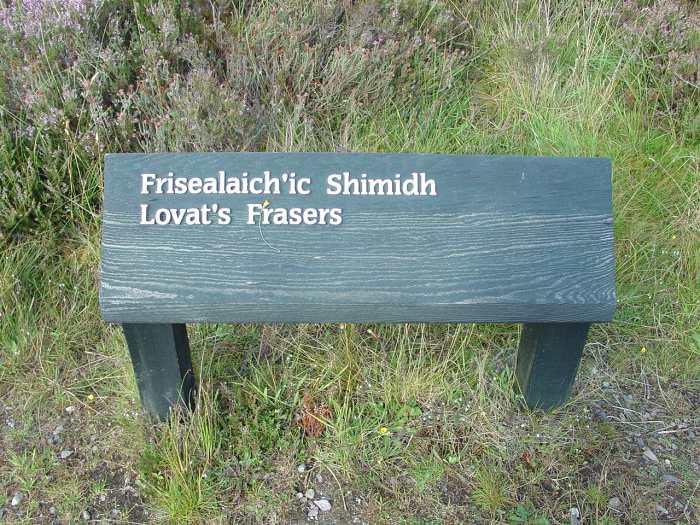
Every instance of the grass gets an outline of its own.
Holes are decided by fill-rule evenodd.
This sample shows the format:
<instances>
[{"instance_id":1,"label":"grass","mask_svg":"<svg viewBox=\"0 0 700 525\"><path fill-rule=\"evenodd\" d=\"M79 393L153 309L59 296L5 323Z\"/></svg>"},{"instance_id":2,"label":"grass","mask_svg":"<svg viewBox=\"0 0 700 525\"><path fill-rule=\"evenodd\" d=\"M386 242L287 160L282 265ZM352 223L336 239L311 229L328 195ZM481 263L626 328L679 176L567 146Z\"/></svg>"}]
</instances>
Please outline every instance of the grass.
<instances>
[{"instance_id":1,"label":"grass","mask_svg":"<svg viewBox=\"0 0 700 525\"><path fill-rule=\"evenodd\" d=\"M321 2L182 2L104 1L77 18L82 30L52 27L48 18L39 34L4 31L0 37L0 258L0 506L8 523L75 522L85 519L121 522L210 523L287 523L304 520L306 511L296 494L310 488L331 498L335 522L400 523L568 523L574 506L588 523L697 522L700 503L700 418L700 137L697 75L698 9L686 2L447 2L427 0L365 1L331 7ZM593 327L570 403L551 414L522 411L512 387L517 325L192 325L188 328L201 387L195 412L156 426L140 416L136 387L122 333L100 320L97 305L102 158L105 151L171 151L176 150L377 151L606 156L612 159L619 310L613 323ZM657 462L642 459L646 447L656 453ZM20 506L9 505L17 491L25 496Z\"/></svg>"}]
</instances>

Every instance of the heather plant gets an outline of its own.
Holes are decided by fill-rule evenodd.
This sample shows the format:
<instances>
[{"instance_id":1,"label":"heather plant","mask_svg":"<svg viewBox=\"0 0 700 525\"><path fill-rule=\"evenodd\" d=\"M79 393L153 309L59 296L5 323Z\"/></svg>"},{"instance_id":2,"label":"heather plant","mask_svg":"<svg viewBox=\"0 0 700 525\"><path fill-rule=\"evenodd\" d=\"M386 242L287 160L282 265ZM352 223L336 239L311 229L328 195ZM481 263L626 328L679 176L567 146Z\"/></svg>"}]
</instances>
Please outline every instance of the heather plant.
<instances>
[{"instance_id":1,"label":"heather plant","mask_svg":"<svg viewBox=\"0 0 700 525\"><path fill-rule=\"evenodd\" d=\"M58 31L71 32L81 30L81 21L89 12L95 8L98 0L18 0L5 6L0 6L0 27L10 34L14 34L26 38L33 38L49 36Z\"/></svg>"},{"instance_id":2,"label":"heather plant","mask_svg":"<svg viewBox=\"0 0 700 525\"><path fill-rule=\"evenodd\" d=\"M700 16L690 3L674 2L659 2L639 7L636 2L626 0L624 4L621 21L626 31L626 36L634 54L634 65L641 73L641 78L648 87L646 101L653 109L655 118L683 133L689 133L691 139L699 140L700 136L700 99L697 94L700 86ZM628 104L641 95L629 89L627 97Z\"/></svg>"},{"instance_id":3,"label":"heather plant","mask_svg":"<svg viewBox=\"0 0 700 525\"><path fill-rule=\"evenodd\" d=\"M3 183L0 189L0 236L15 236L26 232L72 222L85 211L84 204L93 205L98 189L90 162L94 157L93 144L85 144L84 125L84 88L89 81L90 67L80 51L85 48L85 40L78 29L87 23L90 9L96 7L93 2L67 2L35 1L18 3L2 8L1 16L6 30L0 36L0 52L4 59L0 74L0 120L3 130L3 140L0 151L0 174Z\"/></svg>"},{"instance_id":4,"label":"heather plant","mask_svg":"<svg viewBox=\"0 0 700 525\"><path fill-rule=\"evenodd\" d=\"M47 0L4 8L4 16L13 27L0 41L9 63L2 77L2 121L7 134L2 205L9 211L0 218L1 231L7 236L89 220L99 211L99 172L101 155L107 151L156 151L309 149L349 148L350 121L386 110L393 100L416 97L466 81L466 67L474 52L470 26L450 9L434 10L414 1L383 5L368 3L352 10L320 3L292 2L277 6L250 6L256 16L245 19L236 4L192 2L126 2L115 0L94 4L75 1L67 5L59 18L49 16L58 5ZM43 160L39 166L17 160L38 154ZM416 26L416 11L423 22ZM340 144L328 138L341 136Z\"/></svg>"}]
</instances>

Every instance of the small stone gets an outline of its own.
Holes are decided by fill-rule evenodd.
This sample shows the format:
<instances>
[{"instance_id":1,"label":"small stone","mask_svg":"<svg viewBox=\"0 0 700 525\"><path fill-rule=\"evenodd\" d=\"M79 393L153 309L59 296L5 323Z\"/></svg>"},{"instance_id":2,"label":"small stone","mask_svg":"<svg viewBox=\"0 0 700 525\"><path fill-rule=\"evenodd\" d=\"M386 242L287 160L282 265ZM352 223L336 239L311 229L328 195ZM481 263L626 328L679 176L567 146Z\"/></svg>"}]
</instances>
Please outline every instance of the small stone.
<instances>
[{"instance_id":1,"label":"small stone","mask_svg":"<svg viewBox=\"0 0 700 525\"><path fill-rule=\"evenodd\" d=\"M296 495L298 499L300 499L304 498L304 494L301 492L297 492L297 494Z\"/></svg>"},{"instance_id":2,"label":"small stone","mask_svg":"<svg viewBox=\"0 0 700 525\"><path fill-rule=\"evenodd\" d=\"M65 412L68 414L73 414L75 411L76 410L74 406L68 406L65 408Z\"/></svg>"},{"instance_id":3,"label":"small stone","mask_svg":"<svg viewBox=\"0 0 700 525\"><path fill-rule=\"evenodd\" d=\"M16 492L13 497L11 501L11 506L15 507L19 505L22 501L24 496L21 492Z\"/></svg>"},{"instance_id":4,"label":"small stone","mask_svg":"<svg viewBox=\"0 0 700 525\"><path fill-rule=\"evenodd\" d=\"M318 507L312 505L309 509L308 514L308 518L312 520L316 519L318 515L319 511Z\"/></svg>"},{"instance_id":5,"label":"small stone","mask_svg":"<svg viewBox=\"0 0 700 525\"><path fill-rule=\"evenodd\" d=\"M618 497L614 497L609 499L608 503L608 507L612 509L618 509L621 505L621 501Z\"/></svg>"},{"instance_id":6,"label":"small stone","mask_svg":"<svg viewBox=\"0 0 700 525\"><path fill-rule=\"evenodd\" d=\"M580 513L579 509L575 507L574 507L569 510L570 517L570 524L573 525L581 525L582 521L581 523Z\"/></svg>"},{"instance_id":7,"label":"small stone","mask_svg":"<svg viewBox=\"0 0 700 525\"><path fill-rule=\"evenodd\" d=\"M541 485L546 491L550 492L554 492L558 489L557 488L553 481L548 479L544 479L541 483Z\"/></svg>"},{"instance_id":8,"label":"small stone","mask_svg":"<svg viewBox=\"0 0 700 525\"><path fill-rule=\"evenodd\" d=\"M630 408L633 403L633 396L628 394L624 394L626 395L623 395L623 401L626 407L629 408Z\"/></svg>"},{"instance_id":9,"label":"small stone","mask_svg":"<svg viewBox=\"0 0 700 525\"><path fill-rule=\"evenodd\" d=\"M609 382L605 381L602 384L602 386L605 388L610 388L611 386L611 384Z\"/></svg>"},{"instance_id":10,"label":"small stone","mask_svg":"<svg viewBox=\"0 0 700 525\"><path fill-rule=\"evenodd\" d=\"M57 509L54 507L56 506L50 506L48 510L48 513L53 516L55 516L57 513Z\"/></svg>"},{"instance_id":11,"label":"small stone","mask_svg":"<svg viewBox=\"0 0 700 525\"><path fill-rule=\"evenodd\" d=\"M114 520L114 518L118 518L120 515L120 511L117 509L115 508L110 511L110 515Z\"/></svg>"},{"instance_id":12,"label":"small stone","mask_svg":"<svg viewBox=\"0 0 700 525\"><path fill-rule=\"evenodd\" d=\"M608 421L609 417L607 413L603 410L599 408L594 408L592 412L594 419L596 419L602 421Z\"/></svg>"},{"instance_id":13,"label":"small stone","mask_svg":"<svg viewBox=\"0 0 700 525\"><path fill-rule=\"evenodd\" d=\"M7 509L3 507L0 507L0 520L4 519L4 518L7 513Z\"/></svg>"},{"instance_id":14,"label":"small stone","mask_svg":"<svg viewBox=\"0 0 700 525\"><path fill-rule=\"evenodd\" d=\"M84 519L82 520L87 521L91 519L91 514L88 510L84 510L81 514L81 519Z\"/></svg>"},{"instance_id":15,"label":"small stone","mask_svg":"<svg viewBox=\"0 0 700 525\"><path fill-rule=\"evenodd\" d=\"M64 460L70 457L74 454L74 451L69 449L64 449L66 450L62 450L59 454L60 459Z\"/></svg>"},{"instance_id":16,"label":"small stone","mask_svg":"<svg viewBox=\"0 0 700 525\"><path fill-rule=\"evenodd\" d=\"M315 479L315 480L317 483L321 483L323 482L323 478L321 474L316 474Z\"/></svg>"},{"instance_id":17,"label":"small stone","mask_svg":"<svg viewBox=\"0 0 700 525\"><path fill-rule=\"evenodd\" d=\"M306 470L306 465L304 464L300 464L299 466L298 464L297 471L300 473L304 473Z\"/></svg>"},{"instance_id":18,"label":"small stone","mask_svg":"<svg viewBox=\"0 0 700 525\"><path fill-rule=\"evenodd\" d=\"M665 459L664 462L664 463L666 467L670 467L671 465L671 463L669 459Z\"/></svg>"},{"instance_id":19,"label":"small stone","mask_svg":"<svg viewBox=\"0 0 700 525\"><path fill-rule=\"evenodd\" d=\"M50 445L57 445L61 443L63 439L58 435L53 433L48 436L47 440Z\"/></svg>"},{"instance_id":20,"label":"small stone","mask_svg":"<svg viewBox=\"0 0 700 525\"><path fill-rule=\"evenodd\" d=\"M307 489L305 493L305 497L310 500L314 498L315 497L315 493L314 489L310 488L308 489Z\"/></svg>"},{"instance_id":21,"label":"small stone","mask_svg":"<svg viewBox=\"0 0 700 525\"><path fill-rule=\"evenodd\" d=\"M653 451L647 447L644 449L643 456L644 458L651 462L658 462L658 458L657 457Z\"/></svg>"},{"instance_id":22,"label":"small stone","mask_svg":"<svg viewBox=\"0 0 700 525\"><path fill-rule=\"evenodd\" d=\"M682 483L680 479L674 476L669 474L665 474L664 476L663 474L663 480L668 483L678 484Z\"/></svg>"},{"instance_id":23,"label":"small stone","mask_svg":"<svg viewBox=\"0 0 700 525\"><path fill-rule=\"evenodd\" d=\"M657 504L655 507L656 512L663 515L667 515L668 514L668 510L662 506Z\"/></svg>"},{"instance_id":24,"label":"small stone","mask_svg":"<svg viewBox=\"0 0 700 525\"><path fill-rule=\"evenodd\" d=\"M327 512L331 510L331 505L329 501L325 499L318 499L320 500L315 500L314 503L322 512Z\"/></svg>"},{"instance_id":25,"label":"small stone","mask_svg":"<svg viewBox=\"0 0 700 525\"><path fill-rule=\"evenodd\" d=\"M57 435L64 431L64 427L63 425L59 425L54 429L53 434L55 434Z\"/></svg>"}]
</instances>

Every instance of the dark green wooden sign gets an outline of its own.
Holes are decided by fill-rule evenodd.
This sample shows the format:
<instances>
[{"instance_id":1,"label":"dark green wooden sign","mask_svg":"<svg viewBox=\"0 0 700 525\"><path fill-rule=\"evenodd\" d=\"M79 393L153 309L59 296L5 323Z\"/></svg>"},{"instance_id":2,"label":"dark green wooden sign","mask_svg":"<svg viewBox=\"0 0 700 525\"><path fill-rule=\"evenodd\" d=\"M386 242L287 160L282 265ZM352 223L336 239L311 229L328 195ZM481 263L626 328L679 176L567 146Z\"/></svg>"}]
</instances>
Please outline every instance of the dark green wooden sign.
<instances>
[{"instance_id":1,"label":"dark green wooden sign","mask_svg":"<svg viewBox=\"0 0 700 525\"><path fill-rule=\"evenodd\" d=\"M610 197L610 164L606 159L544 158L398 154L255 153L173 154L119 154L106 156L101 303L105 320L123 322L250 321L271 322L330 321L430 321L445 322L484 321L605 321L611 318L615 303Z\"/></svg>"},{"instance_id":2,"label":"dark green wooden sign","mask_svg":"<svg viewBox=\"0 0 700 525\"><path fill-rule=\"evenodd\" d=\"M551 158L415 154L248 153L181 153L173 154L115 154L106 156L100 302L104 319L123 324L144 403L149 412L163 417L180 395L189 400L193 386L185 322L525 322L515 375L529 405L547 408L563 402L571 387L590 323L611 320L615 307L610 162L600 158Z\"/></svg>"}]
</instances>

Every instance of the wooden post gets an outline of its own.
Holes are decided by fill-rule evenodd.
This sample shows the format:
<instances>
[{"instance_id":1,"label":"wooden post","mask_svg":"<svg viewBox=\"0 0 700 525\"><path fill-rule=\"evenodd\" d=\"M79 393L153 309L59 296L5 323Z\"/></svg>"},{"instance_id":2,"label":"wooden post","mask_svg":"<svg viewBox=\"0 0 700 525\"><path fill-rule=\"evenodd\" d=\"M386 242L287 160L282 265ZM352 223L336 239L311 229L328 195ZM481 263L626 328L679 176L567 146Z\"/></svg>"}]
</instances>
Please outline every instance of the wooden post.
<instances>
[{"instance_id":1,"label":"wooden post","mask_svg":"<svg viewBox=\"0 0 700 525\"><path fill-rule=\"evenodd\" d=\"M185 324L162 324L124 323L122 326L130 353L139 390L142 405L148 414L160 420L167 418L173 405L180 402L191 408L193 402L195 385Z\"/></svg>"},{"instance_id":2,"label":"wooden post","mask_svg":"<svg viewBox=\"0 0 700 525\"><path fill-rule=\"evenodd\" d=\"M517 385L524 396L527 406L532 409L537 408L547 410L557 407L567 400L576 375L590 323L534 323L523 325L517 357L516 372Z\"/></svg>"}]
</instances>

